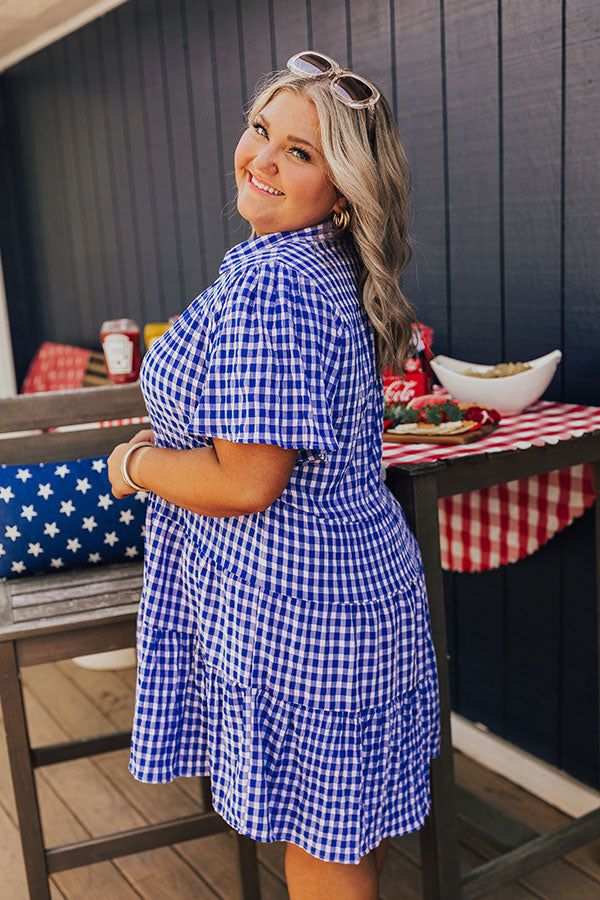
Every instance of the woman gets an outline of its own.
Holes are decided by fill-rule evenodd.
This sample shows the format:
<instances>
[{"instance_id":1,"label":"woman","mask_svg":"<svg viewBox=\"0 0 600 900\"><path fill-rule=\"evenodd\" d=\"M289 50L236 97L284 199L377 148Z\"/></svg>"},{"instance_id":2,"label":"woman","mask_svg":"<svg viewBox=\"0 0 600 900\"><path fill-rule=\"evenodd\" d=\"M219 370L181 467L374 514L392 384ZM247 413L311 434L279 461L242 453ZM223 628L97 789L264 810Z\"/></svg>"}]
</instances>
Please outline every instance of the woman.
<instances>
[{"instance_id":1,"label":"woman","mask_svg":"<svg viewBox=\"0 0 600 900\"><path fill-rule=\"evenodd\" d=\"M138 682L130 770L142 782L164 782L181 775L210 775L214 807L233 828L260 841L286 840L286 875L292 900L316 897L374 900L389 837L421 828L429 808L429 760L439 752L437 681L420 555L400 508L381 480L382 366L401 366L410 341L413 315L397 284L410 256L407 231L409 171L389 106L373 85L318 53L298 54L257 93L235 155L239 213L252 224L252 238L226 253L217 281L190 305L145 357L141 381L152 425L110 456L110 476L117 498L139 489L149 490L144 588L138 623Z\"/></svg>"}]
</instances>

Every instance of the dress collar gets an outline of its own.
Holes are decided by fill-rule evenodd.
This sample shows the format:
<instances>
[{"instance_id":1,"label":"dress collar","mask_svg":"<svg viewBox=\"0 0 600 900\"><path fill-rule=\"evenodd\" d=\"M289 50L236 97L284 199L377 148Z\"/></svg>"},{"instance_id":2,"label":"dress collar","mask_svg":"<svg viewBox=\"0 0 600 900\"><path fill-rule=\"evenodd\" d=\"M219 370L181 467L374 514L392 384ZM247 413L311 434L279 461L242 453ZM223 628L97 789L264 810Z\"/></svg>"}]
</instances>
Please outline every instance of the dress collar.
<instances>
[{"instance_id":1,"label":"dress collar","mask_svg":"<svg viewBox=\"0 0 600 900\"><path fill-rule=\"evenodd\" d=\"M300 230L274 233L250 239L235 246L226 253L219 270L220 274L243 261L251 259L259 250L271 247L283 242L303 242L316 241L333 237L335 229L331 221L327 220L323 222Z\"/></svg>"}]
</instances>

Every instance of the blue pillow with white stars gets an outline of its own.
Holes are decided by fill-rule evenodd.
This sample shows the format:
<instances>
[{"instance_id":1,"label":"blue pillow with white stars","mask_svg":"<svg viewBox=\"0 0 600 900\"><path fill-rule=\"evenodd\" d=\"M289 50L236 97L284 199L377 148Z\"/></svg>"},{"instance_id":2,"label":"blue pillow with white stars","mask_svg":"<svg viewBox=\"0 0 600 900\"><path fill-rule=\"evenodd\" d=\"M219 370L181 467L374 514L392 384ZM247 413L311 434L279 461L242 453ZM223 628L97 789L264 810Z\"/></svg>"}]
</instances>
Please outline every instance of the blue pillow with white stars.
<instances>
[{"instance_id":1,"label":"blue pillow with white stars","mask_svg":"<svg viewBox=\"0 0 600 900\"><path fill-rule=\"evenodd\" d=\"M68 568L99 565L109 562L141 559L143 555L144 528L147 492L138 492L120 500L112 496L106 456L55 463L16 466L0 465L0 580L45 571L59 571Z\"/></svg>"}]
</instances>

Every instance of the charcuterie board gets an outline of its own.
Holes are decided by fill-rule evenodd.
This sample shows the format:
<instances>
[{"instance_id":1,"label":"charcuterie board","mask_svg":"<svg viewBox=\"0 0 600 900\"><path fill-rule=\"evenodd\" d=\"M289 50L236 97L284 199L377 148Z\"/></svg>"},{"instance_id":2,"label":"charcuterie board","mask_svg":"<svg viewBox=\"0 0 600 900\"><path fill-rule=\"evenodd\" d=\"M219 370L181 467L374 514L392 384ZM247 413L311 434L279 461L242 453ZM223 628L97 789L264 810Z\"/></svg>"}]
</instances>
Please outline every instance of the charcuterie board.
<instances>
[{"instance_id":1,"label":"charcuterie board","mask_svg":"<svg viewBox=\"0 0 600 900\"><path fill-rule=\"evenodd\" d=\"M411 444L409 443L427 443L432 444L459 445L469 443L480 439L488 435L498 428L498 423L488 423L470 431L452 435L437 434L432 433L416 434L397 434L388 431L383 433L383 442Z\"/></svg>"}]
</instances>

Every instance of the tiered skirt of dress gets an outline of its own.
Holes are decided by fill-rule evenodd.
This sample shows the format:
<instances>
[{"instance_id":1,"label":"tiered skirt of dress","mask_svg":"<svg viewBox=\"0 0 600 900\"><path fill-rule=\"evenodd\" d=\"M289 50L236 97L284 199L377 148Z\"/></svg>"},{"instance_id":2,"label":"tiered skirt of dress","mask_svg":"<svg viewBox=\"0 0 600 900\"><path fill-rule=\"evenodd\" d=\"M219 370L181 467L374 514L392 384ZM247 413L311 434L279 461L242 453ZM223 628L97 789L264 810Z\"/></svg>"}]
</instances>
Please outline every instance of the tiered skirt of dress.
<instances>
[{"instance_id":1,"label":"tiered skirt of dress","mask_svg":"<svg viewBox=\"0 0 600 900\"><path fill-rule=\"evenodd\" d=\"M384 838L420 829L429 811L429 760L439 753L439 707L434 653L430 635L426 596L422 575L387 597L364 602L311 600L286 597L245 582L211 558L185 562L188 591L194 606L182 619L183 627L156 628L141 605L138 621L138 675L130 770L141 782L167 782L179 776L210 775L214 808L235 830L259 841L289 841L322 860L355 864Z\"/></svg>"}]
</instances>

